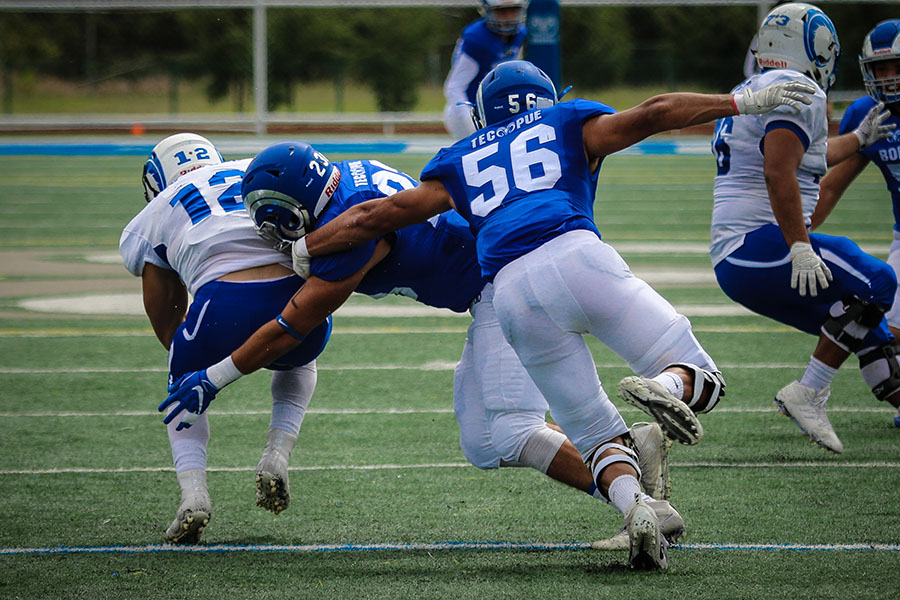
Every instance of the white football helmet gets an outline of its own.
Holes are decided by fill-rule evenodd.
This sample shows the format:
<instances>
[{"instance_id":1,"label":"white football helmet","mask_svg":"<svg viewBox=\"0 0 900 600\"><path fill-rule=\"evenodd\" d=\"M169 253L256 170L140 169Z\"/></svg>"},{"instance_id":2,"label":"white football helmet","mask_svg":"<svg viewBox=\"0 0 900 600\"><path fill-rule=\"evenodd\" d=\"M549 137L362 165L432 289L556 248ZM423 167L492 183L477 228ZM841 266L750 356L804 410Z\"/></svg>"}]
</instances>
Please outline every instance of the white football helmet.
<instances>
[{"instance_id":1,"label":"white football helmet","mask_svg":"<svg viewBox=\"0 0 900 600\"><path fill-rule=\"evenodd\" d=\"M222 155L210 141L204 137L193 133L180 133L165 138L154 147L143 168L142 181L146 202L150 201L177 178L182 175L206 165L224 163Z\"/></svg>"},{"instance_id":2,"label":"white football helmet","mask_svg":"<svg viewBox=\"0 0 900 600\"><path fill-rule=\"evenodd\" d=\"M488 27L493 31L502 35L510 35L515 33L520 25L526 23L528 0L480 0L480 4L479 11L482 15ZM497 14L499 9L518 9L516 12L511 11L511 16L501 16Z\"/></svg>"},{"instance_id":3,"label":"white football helmet","mask_svg":"<svg viewBox=\"0 0 900 600\"><path fill-rule=\"evenodd\" d=\"M891 19L880 23L868 33L864 41L859 61L865 86L868 94L877 101L883 101L886 105L900 103L900 71L895 70L895 74L876 78L872 67L876 62L895 60L900 68L900 19Z\"/></svg>"},{"instance_id":4,"label":"white football helmet","mask_svg":"<svg viewBox=\"0 0 900 600\"><path fill-rule=\"evenodd\" d=\"M834 82L836 69L840 53L840 46L835 28L831 20L818 8L812 5L803 3L788 3L775 8L765 17L758 34L758 48L756 56L760 69L791 69L805 74L816 82L827 93Z\"/></svg>"}]
</instances>

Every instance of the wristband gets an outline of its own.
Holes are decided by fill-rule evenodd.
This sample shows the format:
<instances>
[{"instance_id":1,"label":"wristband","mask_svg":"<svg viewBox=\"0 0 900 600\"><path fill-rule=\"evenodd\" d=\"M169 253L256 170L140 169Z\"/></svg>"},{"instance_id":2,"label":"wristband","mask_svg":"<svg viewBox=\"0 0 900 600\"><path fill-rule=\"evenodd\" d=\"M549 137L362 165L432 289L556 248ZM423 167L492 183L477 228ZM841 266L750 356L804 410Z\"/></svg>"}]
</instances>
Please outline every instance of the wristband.
<instances>
[{"instance_id":1,"label":"wristband","mask_svg":"<svg viewBox=\"0 0 900 600\"><path fill-rule=\"evenodd\" d=\"M292 254L300 258L311 258L307 248L306 235L293 243Z\"/></svg>"},{"instance_id":2,"label":"wristband","mask_svg":"<svg viewBox=\"0 0 900 600\"><path fill-rule=\"evenodd\" d=\"M742 114L743 98L743 94L734 94L731 98L731 102L737 116L738 115Z\"/></svg>"},{"instance_id":3,"label":"wristband","mask_svg":"<svg viewBox=\"0 0 900 600\"><path fill-rule=\"evenodd\" d=\"M235 365L230 355L215 365L210 366L207 370L207 377L212 384L219 390L238 379L244 375Z\"/></svg>"}]
</instances>

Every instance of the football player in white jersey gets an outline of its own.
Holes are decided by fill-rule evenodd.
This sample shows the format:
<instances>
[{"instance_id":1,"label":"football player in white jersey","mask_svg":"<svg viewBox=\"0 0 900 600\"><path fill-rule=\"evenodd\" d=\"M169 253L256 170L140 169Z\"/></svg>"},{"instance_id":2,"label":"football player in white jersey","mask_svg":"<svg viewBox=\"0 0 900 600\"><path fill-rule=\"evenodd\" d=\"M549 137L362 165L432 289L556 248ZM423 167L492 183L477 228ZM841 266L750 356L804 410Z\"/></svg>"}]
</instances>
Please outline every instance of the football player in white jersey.
<instances>
[{"instance_id":1,"label":"football player in white jersey","mask_svg":"<svg viewBox=\"0 0 900 600\"><path fill-rule=\"evenodd\" d=\"M790 3L771 10L759 29L757 59L762 72L741 83L734 91L754 91L774 83L794 81L814 82L817 90L810 110L798 113L777 109L767 114L741 119L719 119L711 148L717 159L710 253L719 285L729 297L755 312L819 337L818 342L803 376L775 393L775 406L794 421L813 442L837 454L844 450L828 419L825 408L834 374L851 352L859 356L864 378L879 398L893 401L900 385L896 343L883 316L892 304L898 280L888 265L868 255L847 238L808 233L810 218L818 200L819 180L828 168L886 135L881 110L873 107L855 130L827 140L826 94L832 85L840 48L834 25L822 11L810 4Z\"/></svg>"},{"instance_id":2,"label":"football player in white jersey","mask_svg":"<svg viewBox=\"0 0 900 600\"><path fill-rule=\"evenodd\" d=\"M629 548L629 564L637 568L667 568L667 545L651 498L640 491L638 458L623 442L628 428L600 384L593 359L581 335L592 333L626 359L635 372L660 372L667 366L666 351L683 345L701 361L714 365L694 338L689 323L645 283L635 278L616 252L602 241L593 220L593 202L602 158L658 132L736 114L765 112L783 104L798 107L815 88L807 83L791 82L735 95L670 94L656 97L620 114L600 103L577 100L558 104L555 89L546 74L524 60L500 64L480 84L477 104L482 130L440 152L424 169L420 186L354 206L298 242L316 257L341 251L455 207L476 233L478 258L483 275L494 283L493 305L504 336L547 401L552 416L589 466L598 494L623 514ZM693 366L687 376L695 388L690 398L680 375L653 380L642 376L628 377L619 385L623 395L650 412L686 443L697 442L702 431L696 416L679 396L710 409L721 395L723 381L717 372ZM230 366L249 373L255 359L240 349L228 359Z\"/></svg>"},{"instance_id":3,"label":"football player in white jersey","mask_svg":"<svg viewBox=\"0 0 900 600\"><path fill-rule=\"evenodd\" d=\"M169 352L170 382L195 369L228 355L245 337L273 318L304 281L293 273L289 256L272 249L272 242L262 239L244 209L239 189L248 160L226 161L209 140L191 132L166 137L154 148L145 165L142 177L147 205L125 228L119 246L127 270L142 279L143 304L157 338ZM268 366L274 370L271 385L273 404L267 444L256 469L257 504L277 514L289 505L287 464L304 414L316 386L316 358L326 345L331 329L330 318L292 354ZM171 412L165 419L177 477L182 493L177 515L164 536L172 543L197 543L211 516L211 503L206 479L207 449L209 426L207 414L184 414L179 422ZM188 294L194 299L188 308ZM228 327L214 326L226 322Z\"/></svg>"},{"instance_id":4,"label":"football player in white jersey","mask_svg":"<svg viewBox=\"0 0 900 600\"><path fill-rule=\"evenodd\" d=\"M894 218L893 239L887 261L900 279L900 132L897 128L900 123L900 19L890 19L877 24L867 35L858 58L868 96L858 98L846 109L840 125L840 134L856 129L874 107L885 106L889 112L882 113L886 120L880 127L893 130L889 136L873 144L860 147L859 151L829 170L822 180L819 200L811 219L811 229L817 228L827 217L852 181L871 163L880 168L892 200ZM900 288L886 317L890 330L895 337L900 336ZM893 419L895 426L900 427L900 407ZM891 372L896 378L900 373Z\"/></svg>"}]
</instances>

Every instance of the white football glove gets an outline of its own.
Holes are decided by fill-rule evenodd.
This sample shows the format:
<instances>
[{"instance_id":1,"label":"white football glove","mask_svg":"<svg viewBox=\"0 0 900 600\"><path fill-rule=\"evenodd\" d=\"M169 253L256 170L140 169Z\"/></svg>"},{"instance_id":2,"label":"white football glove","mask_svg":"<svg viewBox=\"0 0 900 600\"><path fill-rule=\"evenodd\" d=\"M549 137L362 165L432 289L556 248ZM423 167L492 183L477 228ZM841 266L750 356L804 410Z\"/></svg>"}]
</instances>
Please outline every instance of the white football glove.
<instances>
[{"instance_id":1,"label":"white football glove","mask_svg":"<svg viewBox=\"0 0 900 600\"><path fill-rule=\"evenodd\" d=\"M806 296L807 286L811 297L817 296L817 282L820 289L826 289L832 279L832 274L826 264L814 251L810 244L805 242L795 242L790 248L790 256L792 265L791 282L791 287L799 291L800 296Z\"/></svg>"},{"instance_id":2,"label":"white football glove","mask_svg":"<svg viewBox=\"0 0 900 600\"><path fill-rule=\"evenodd\" d=\"M293 268L295 273L304 279L310 278L310 266L311 256L307 251L305 237L294 242L291 246L291 252Z\"/></svg>"},{"instance_id":3,"label":"white football glove","mask_svg":"<svg viewBox=\"0 0 900 600\"><path fill-rule=\"evenodd\" d=\"M808 105L812 103L811 95L815 94L817 88L813 84L800 81L792 81L773 84L754 92L748 86L732 97L738 114L761 114L769 112L782 105L787 105L797 113L801 108L800 103Z\"/></svg>"},{"instance_id":4,"label":"white football glove","mask_svg":"<svg viewBox=\"0 0 900 600\"><path fill-rule=\"evenodd\" d=\"M892 131L896 126L896 124L882 124L890 115L890 111L885 109L885 102L880 102L871 108L858 127L853 132L857 137L859 141L859 149L862 150L883 139L890 136Z\"/></svg>"}]
</instances>

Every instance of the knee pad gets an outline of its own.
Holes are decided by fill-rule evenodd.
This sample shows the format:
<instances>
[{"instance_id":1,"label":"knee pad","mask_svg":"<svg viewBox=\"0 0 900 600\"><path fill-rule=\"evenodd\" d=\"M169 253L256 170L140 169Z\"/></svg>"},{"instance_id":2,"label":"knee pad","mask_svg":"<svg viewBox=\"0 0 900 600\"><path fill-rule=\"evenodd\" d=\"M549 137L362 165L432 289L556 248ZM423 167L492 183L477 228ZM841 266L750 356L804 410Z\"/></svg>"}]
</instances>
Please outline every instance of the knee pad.
<instances>
[{"instance_id":1,"label":"knee pad","mask_svg":"<svg viewBox=\"0 0 900 600\"><path fill-rule=\"evenodd\" d=\"M870 387L877 399L883 401L900 389L900 348L900 341L895 339L874 348L865 350L858 355L860 368L864 380Z\"/></svg>"},{"instance_id":2,"label":"knee pad","mask_svg":"<svg viewBox=\"0 0 900 600\"><path fill-rule=\"evenodd\" d=\"M673 367L681 367L693 373L693 396L689 399L685 399L685 403L697 414L707 413L713 409L718 402L720 398L725 396L725 390L726 384L722 374L718 371L709 371L690 363L673 363L666 366L664 370ZM708 399L704 407L699 410L695 408L700 401L705 391L709 391Z\"/></svg>"},{"instance_id":3,"label":"knee pad","mask_svg":"<svg viewBox=\"0 0 900 600\"><path fill-rule=\"evenodd\" d=\"M599 497L606 502L610 502L609 498L599 492L599 484L603 470L607 468L611 465L618 462L624 462L630 465L637 473L638 481L641 477L641 471L638 464L637 454L631 447L624 445L611 442L605 442L596 449L591 460L590 468L597 490L595 496ZM600 456L608 450L617 450L623 453L610 454L604 457ZM625 438L630 442L630 440L626 434Z\"/></svg>"},{"instance_id":4,"label":"knee pad","mask_svg":"<svg viewBox=\"0 0 900 600\"><path fill-rule=\"evenodd\" d=\"M825 336L846 351L856 353L860 348L866 336L874 327L878 326L884 316L885 311L876 305L853 296L832 304L829 310L829 316L820 329Z\"/></svg>"}]
</instances>

